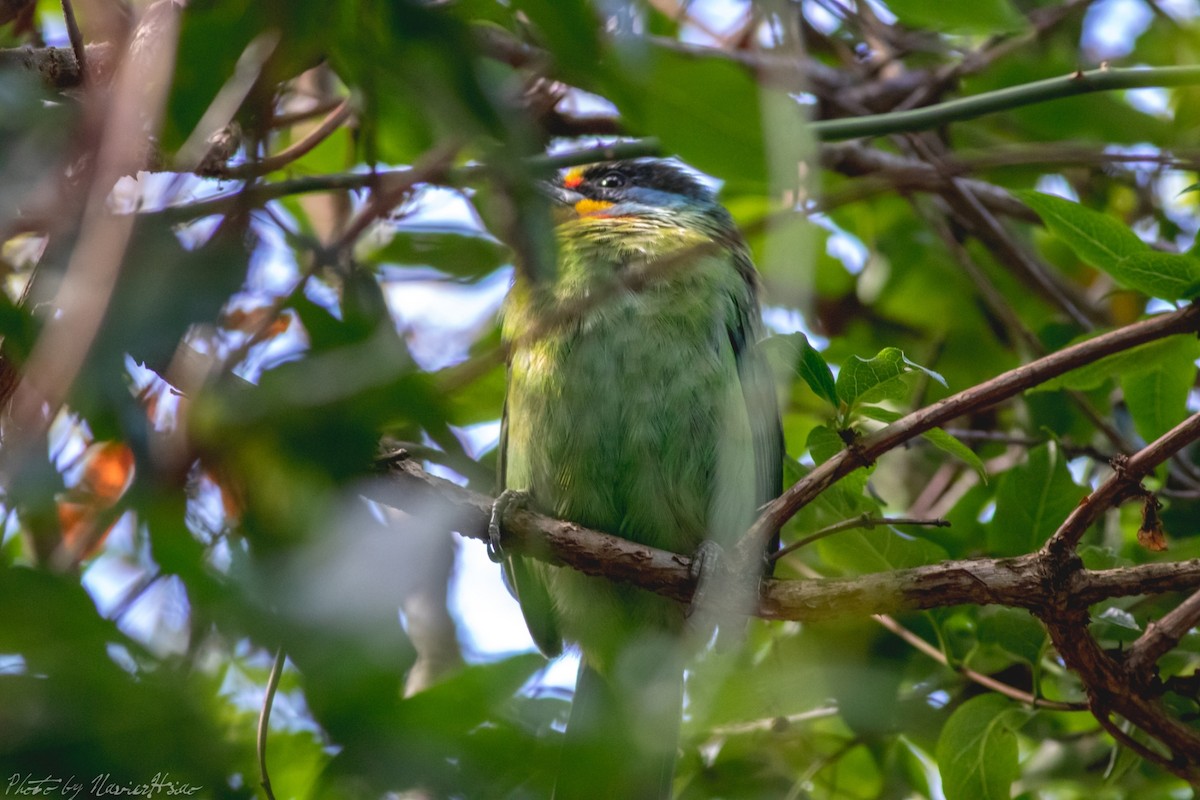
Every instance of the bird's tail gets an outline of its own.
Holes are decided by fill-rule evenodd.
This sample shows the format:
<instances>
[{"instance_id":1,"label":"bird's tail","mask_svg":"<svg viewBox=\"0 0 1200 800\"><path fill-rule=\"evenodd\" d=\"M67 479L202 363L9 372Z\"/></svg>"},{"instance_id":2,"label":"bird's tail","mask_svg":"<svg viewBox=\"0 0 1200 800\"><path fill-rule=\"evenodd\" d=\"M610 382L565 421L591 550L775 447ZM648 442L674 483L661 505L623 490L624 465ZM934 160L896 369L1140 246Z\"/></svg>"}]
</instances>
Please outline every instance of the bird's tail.
<instances>
[{"instance_id":1,"label":"bird's tail","mask_svg":"<svg viewBox=\"0 0 1200 800\"><path fill-rule=\"evenodd\" d=\"M627 663L611 678L592 667L585 658L581 662L554 793L554 800L663 800L672 797L672 783L679 738L683 690L682 664L673 646L670 653L656 646L660 659L636 658L642 668Z\"/></svg>"}]
</instances>

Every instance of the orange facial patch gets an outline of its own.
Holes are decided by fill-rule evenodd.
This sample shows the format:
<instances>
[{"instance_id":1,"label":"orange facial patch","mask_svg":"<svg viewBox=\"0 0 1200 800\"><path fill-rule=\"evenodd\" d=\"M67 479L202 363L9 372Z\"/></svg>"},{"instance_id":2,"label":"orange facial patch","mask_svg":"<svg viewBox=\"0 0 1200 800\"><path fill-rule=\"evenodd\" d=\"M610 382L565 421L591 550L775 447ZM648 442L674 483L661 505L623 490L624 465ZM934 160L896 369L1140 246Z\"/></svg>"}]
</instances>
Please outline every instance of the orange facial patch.
<instances>
[{"instance_id":1,"label":"orange facial patch","mask_svg":"<svg viewBox=\"0 0 1200 800\"><path fill-rule=\"evenodd\" d=\"M592 216L601 215L601 212L605 211L613 207L615 203L604 201L600 201L589 199L583 199L575 203L574 208L577 213L581 216Z\"/></svg>"},{"instance_id":2,"label":"orange facial patch","mask_svg":"<svg viewBox=\"0 0 1200 800\"><path fill-rule=\"evenodd\" d=\"M563 178L563 184L566 188L573 189L577 188L584 181L584 170L581 168L574 168L566 172Z\"/></svg>"}]
</instances>

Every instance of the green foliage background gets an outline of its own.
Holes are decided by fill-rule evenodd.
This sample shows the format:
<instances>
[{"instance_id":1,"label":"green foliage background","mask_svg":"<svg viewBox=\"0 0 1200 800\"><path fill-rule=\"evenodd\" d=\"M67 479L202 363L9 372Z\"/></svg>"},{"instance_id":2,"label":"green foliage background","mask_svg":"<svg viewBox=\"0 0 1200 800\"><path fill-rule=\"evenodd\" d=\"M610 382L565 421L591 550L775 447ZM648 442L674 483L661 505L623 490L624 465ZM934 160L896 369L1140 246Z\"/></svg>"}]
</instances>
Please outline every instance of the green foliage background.
<instances>
[{"instance_id":1,"label":"green foliage background","mask_svg":"<svg viewBox=\"0 0 1200 800\"><path fill-rule=\"evenodd\" d=\"M1047 352L1195 296L1200 265L1194 252L1197 152L1196 88L1164 89L1165 110L1150 113L1127 92L1094 93L951 124L931 133L947 169L1017 195L1032 210L1005 216L1004 226L1089 312L1090 330L1025 279L994 243L961 228L949 200L900 171L834 170L808 119L887 112L922 86L922 102L999 90L1097 65L1082 36L1108 2L746 2L745 65L722 51L681 45L708 36L671 2L512 1L194 2L185 9L158 148L163 174L255 41L275 45L238 110L244 161L302 138L294 129L262 127L304 71L322 65L335 97L350 97L356 121L223 206L202 200L236 195L238 180L144 175L122 191L142 204L105 315L57 427L4 459L6 526L0 557L0 782L74 776L134 787L161 773L210 797L260 794L255 725L275 650L288 654L265 744L276 797L372 797L416 788L434 797L546 797L568 699L537 687L544 660L525 653L447 671L430 689L404 696L418 652L396 613L423 586L425 533L448 537L454 522L415 506L405 519L362 503L382 434L492 493L493 455L471 453L460 431L499 418L503 383L494 319L477 323L470 348L435 363L413 357L394 303L417 279L484 294L516 263L533 270L550 264L547 216L529 182L595 139L555 140L554 115L529 104L531 71L611 102L630 153L675 155L722 182L722 196L754 247L775 336L765 344L787 387L784 421L791 483L858 435ZM755 622L740 650L706 657L695 667L676 786L680 798L1160 798L1186 796L1186 783L1119 748L1088 712L1033 709L964 678L964 666L1043 699L1081 701L1085 690L1055 655L1040 624L1023 610L957 606L896 617L944 656L940 663L868 618L818 624ZM950 528L882 526L833 534L780 560L778 578L861 575L967 557L1020 555L1037 549L1105 472L1114 444L1095 425L1102 418L1134 444L1155 438L1186 417L1196 378L1196 338L1181 335L1076 371L1014 402L976 413L849 476L800 512L783 531L785 544L857 515L923 513L950 520ZM22 365L52 314L45 305L70 275L82 210L64 201L50 220L33 216L40 192L82 193L63 170L95 144L86 100L48 90L22 69L0 71L0 200L7 293L0 312L5 357ZM359 235L332 248L302 190L344 175L357 213L379 195L368 171L426 163L436 148L451 148L429 182L458 188L485 227L406 228L429 196L418 191ZM124 441L137 464L132 484L102 520L118 524L99 552L63 562L61 503L78 495L79 442ZM1138 545L1136 508L1115 511L1088 533L1082 555L1091 568L1200 557L1196 489L1161 469L1156 479L1171 551L1155 554ZM1133 1L1148 16L1144 31L1128 33L1116 65L1193 65L1200 47L1196 18ZM1115 648L1174 606L1171 596L1111 599L1093 610L1092 634ZM236 308L282 314L289 332L256 341L232 319ZM1191 633L1162 662L1165 675L1191 676L1200 651ZM58 3L40 2L33 32L7 34L13 47L62 24ZM997 316L962 263L963 251L1002 300L1009 317ZM189 357L207 359L206 379L168 389ZM1184 693L1170 697L1182 719L1193 720L1200 702ZM903 140L880 137L867 146L904 156ZM19 302L35 262L34 300ZM783 29L776 51L753 43ZM1079 205L1033 191L1073 191ZM1082 393L1098 416L1085 415L1071 393ZM927 497L934 482L956 490Z\"/></svg>"}]
</instances>

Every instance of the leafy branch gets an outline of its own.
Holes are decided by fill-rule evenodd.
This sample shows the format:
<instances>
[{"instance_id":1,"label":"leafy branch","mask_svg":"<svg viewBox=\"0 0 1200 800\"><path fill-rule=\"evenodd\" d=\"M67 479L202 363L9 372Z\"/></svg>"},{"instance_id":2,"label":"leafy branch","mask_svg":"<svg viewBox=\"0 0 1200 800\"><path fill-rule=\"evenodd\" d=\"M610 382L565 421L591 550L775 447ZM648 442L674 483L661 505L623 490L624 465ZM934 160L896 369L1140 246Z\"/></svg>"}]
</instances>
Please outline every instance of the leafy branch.
<instances>
[{"instance_id":1,"label":"leafy branch","mask_svg":"<svg viewBox=\"0 0 1200 800\"><path fill-rule=\"evenodd\" d=\"M780 526L827 488L858 467L868 465L885 452L929 430L966 413L988 408L1040 383L1108 355L1174 334L1200 330L1200 306L1193 305L1178 311L1156 316L1069 347L1017 368L923 408L864 438L826 461L785 491L781 496L767 505L754 525L738 545L744 563L750 563L754 553L760 553Z\"/></svg>"}]
</instances>

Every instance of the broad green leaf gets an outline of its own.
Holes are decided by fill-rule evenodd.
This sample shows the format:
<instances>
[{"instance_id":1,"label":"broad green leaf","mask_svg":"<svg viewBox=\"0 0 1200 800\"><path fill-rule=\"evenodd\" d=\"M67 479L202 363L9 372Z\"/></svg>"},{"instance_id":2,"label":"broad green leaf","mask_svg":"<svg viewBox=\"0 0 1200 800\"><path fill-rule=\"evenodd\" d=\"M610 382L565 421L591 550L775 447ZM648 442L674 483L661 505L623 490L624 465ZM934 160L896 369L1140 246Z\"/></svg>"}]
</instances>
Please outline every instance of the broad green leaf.
<instances>
[{"instance_id":1,"label":"broad green leaf","mask_svg":"<svg viewBox=\"0 0 1200 800\"><path fill-rule=\"evenodd\" d=\"M899 378L912 371L923 372L944 386L946 382L940 375L909 360L902 351L894 347L886 347L869 361L852 355L841 368L836 380L837 397L847 406L852 408L855 404L880 402L887 399L898 400L905 396L907 388Z\"/></svg>"},{"instance_id":2,"label":"broad green leaf","mask_svg":"<svg viewBox=\"0 0 1200 800\"><path fill-rule=\"evenodd\" d=\"M816 774L815 779L821 784L838 787L838 797L853 798L870 798L879 797L884 787L884 777L871 749L864 745L859 745L852 748L839 758L831 760L829 764ZM880 705L871 703L877 713L881 710ZM856 688L861 697L863 690L861 684Z\"/></svg>"},{"instance_id":3,"label":"broad green leaf","mask_svg":"<svg viewBox=\"0 0 1200 800\"><path fill-rule=\"evenodd\" d=\"M1169 300L1190 299L1200 294L1200 259L1190 254L1174 254L1151 250L1147 244L1147 251L1133 256L1124 262L1119 271L1110 271L1114 278L1125 285L1143 292L1150 296Z\"/></svg>"},{"instance_id":4,"label":"broad green leaf","mask_svg":"<svg viewBox=\"0 0 1200 800\"><path fill-rule=\"evenodd\" d=\"M951 715L940 734L936 749L936 755L946 800L1009 800L1013 783L1019 775L1018 748L1014 728L1021 713L1009 699L997 694L987 694L968 700Z\"/></svg>"},{"instance_id":5,"label":"broad green leaf","mask_svg":"<svg viewBox=\"0 0 1200 800\"><path fill-rule=\"evenodd\" d=\"M790 334L773 336L762 342L766 352L773 363L781 367L780 372L786 369L787 373L799 375L816 395L837 407L838 401L833 374L820 352L813 348L804 334L798 332Z\"/></svg>"},{"instance_id":6,"label":"broad green leaf","mask_svg":"<svg viewBox=\"0 0 1200 800\"><path fill-rule=\"evenodd\" d=\"M790 164L792 170L808 149L802 110L788 95L761 87L749 70L726 58L684 53L663 47L630 41L617 50L622 70L620 76L600 76L609 99L616 103L630 131L659 138L665 152L676 154L697 168L726 180L726 189L767 190L772 162ZM781 136L767 136L777 126Z\"/></svg>"},{"instance_id":7,"label":"broad green leaf","mask_svg":"<svg viewBox=\"0 0 1200 800\"><path fill-rule=\"evenodd\" d=\"M1197 370L1195 361L1200 355L1200 344L1194 336L1181 335L1164 340L1151 369L1118 373L1125 401L1140 436L1148 442L1158 438L1180 422L1187 414L1187 399L1196 377Z\"/></svg>"},{"instance_id":8,"label":"broad green leaf","mask_svg":"<svg viewBox=\"0 0 1200 800\"><path fill-rule=\"evenodd\" d=\"M945 559L946 551L938 545L927 540L907 535L887 525L880 525L870 529L853 529L840 532L819 541L817 545L824 562L849 574L866 574L926 565Z\"/></svg>"},{"instance_id":9,"label":"broad green leaf","mask_svg":"<svg viewBox=\"0 0 1200 800\"><path fill-rule=\"evenodd\" d=\"M596 8L585 0L516 0L511 4L529 19L541 34L541 43L554 54L557 68L564 79L573 79L577 83L585 84L595 78L594 74L602 55L597 12Z\"/></svg>"},{"instance_id":10,"label":"broad green leaf","mask_svg":"<svg viewBox=\"0 0 1200 800\"><path fill-rule=\"evenodd\" d=\"M1045 628L1026 610L999 607L989 607L981 610L978 628L979 641L997 645L1006 651L1030 664L1037 664L1047 639Z\"/></svg>"},{"instance_id":11,"label":"broad green leaf","mask_svg":"<svg viewBox=\"0 0 1200 800\"><path fill-rule=\"evenodd\" d=\"M1111 355L1068 372L1030 389L1030 393L1063 389L1086 391L1098 388L1111 378L1118 377L1125 378L1166 368L1173 364L1178 365L1186 352L1190 361L1200 357L1200 343L1193 334L1178 334ZM1100 334L1096 333L1082 337L1072 342L1084 341Z\"/></svg>"},{"instance_id":12,"label":"broad green leaf","mask_svg":"<svg viewBox=\"0 0 1200 800\"><path fill-rule=\"evenodd\" d=\"M900 20L910 26L948 32L993 34L1003 31L1020 31L1025 25L1024 19L1007 0L974 0L969 3L922 0L888 0L887 5Z\"/></svg>"},{"instance_id":13,"label":"broad green leaf","mask_svg":"<svg viewBox=\"0 0 1200 800\"><path fill-rule=\"evenodd\" d=\"M965 444L941 428L934 428L921 435L928 441L940 449L964 462L974 470L985 484L988 482L988 476L983 462L978 455Z\"/></svg>"},{"instance_id":14,"label":"broad green leaf","mask_svg":"<svg viewBox=\"0 0 1200 800\"><path fill-rule=\"evenodd\" d=\"M903 413L876 406L871 406L860 409L858 413L864 417L889 424L894 423L905 416Z\"/></svg>"},{"instance_id":15,"label":"broad green leaf","mask_svg":"<svg viewBox=\"0 0 1200 800\"><path fill-rule=\"evenodd\" d=\"M812 456L814 462L819 465L825 462L842 450L845 446L843 441L836 431L826 426L817 426L811 430L807 439L806 446Z\"/></svg>"},{"instance_id":16,"label":"broad green leaf","mask_svg":"<svg viewBox=\"0 0 1200 800\"><path fill-rule=\"evenodd\" d=\"M1041 546L1067 517L1086 492L1071 480L1062 451L1053 443L1046 443L1030 450L1026 463L1010 470L1001 477L997 490L995 515L988 532L988 548L991 555L1010 556L1031 552Z\"/></svg>"},{"instance_id":17,"label":"broad green leaf","mask_svg":"<svg viewBox=\"0 0 1200 800\"><path fill-rule=\"evenodd\" d=\"M1102 269L1145 251L1147 246L1126 226L1116 219L1060 197L1032 191L1017 191L1016 196L1034 210L1043 220L1049 229L1067 242L1081 259Z\"/></svg>"},{"instance_id":18,"label":"broad green leaf","mask_svg":"<svg viewBox=\"0 0 1200 800\"><path fill-rule=\"evenodd\" d=\"M940 449L960 459L977 472L985 484L989 481L983 462L977 454L966 445L940 428L934 428L921 435L929 442ZM863 416L890 424L902 418L903 414L887 409L869 406L861 408L857 411Z\"/></svg>"},{"instance_id":19,"label":"broad green leaf","mask_svg":"<svg viewBox=\"0 0 1200 800\"><path fill-rule=\"evenodd\" d=\"M1172 254L1155 251L1118 220L1062 198L1035 192L1023 191L1015 194L1042 218L1049 230L1064 240L1080 259L1112 276L1123 285L1154 297L1172 300L1193 297L1200 288L1200 259L1188 254Z\"/></svg>"}]
</instances>

